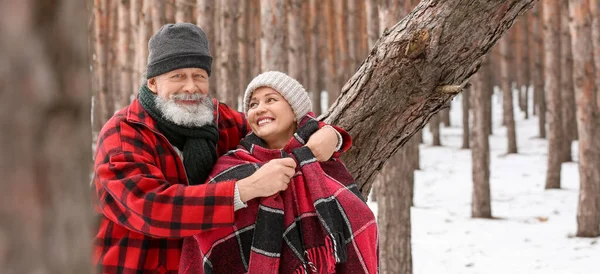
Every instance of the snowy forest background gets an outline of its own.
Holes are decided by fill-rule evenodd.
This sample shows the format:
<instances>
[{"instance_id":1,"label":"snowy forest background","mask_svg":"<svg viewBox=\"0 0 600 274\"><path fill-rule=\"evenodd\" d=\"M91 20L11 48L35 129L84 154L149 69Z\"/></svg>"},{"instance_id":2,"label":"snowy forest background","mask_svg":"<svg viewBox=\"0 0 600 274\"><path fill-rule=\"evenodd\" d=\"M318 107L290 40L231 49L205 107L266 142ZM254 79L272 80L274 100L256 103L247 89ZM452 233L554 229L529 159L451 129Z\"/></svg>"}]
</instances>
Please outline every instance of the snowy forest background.
<instances>
[{"instance_id":1,"label":"snowy forest background","mask_svg":"<svg viewBox=\"0 0 600 274\"><path fill-rule=\"evenodd\" d=\"M210 94L237 109L247 82L264 70L281 70L302 82L311 95L315 112L327 121L347 128L356 142L344 159L378 218L381 273L593 273L600 258L600 84L600 0L416 1L382 0L196 0L66 0L58 1L8 0L0 3L0 82L17 96L1 92L0 123L0 147L6 152L0 161L0 172L4 178L0 224L0 267L11 273L89 273L90 236L96 230L89 200L90 142L115 111L128 105L138 92L146 64L148 38L165 23L192 22L202 27L209 37L213 63ZM464 46L439 50L460 40ZM444 81L451 70L458 82ZM450 64L438 70L428 64ZM444 78L433 86L431 78Z\"/></svg>"}]
</instances>

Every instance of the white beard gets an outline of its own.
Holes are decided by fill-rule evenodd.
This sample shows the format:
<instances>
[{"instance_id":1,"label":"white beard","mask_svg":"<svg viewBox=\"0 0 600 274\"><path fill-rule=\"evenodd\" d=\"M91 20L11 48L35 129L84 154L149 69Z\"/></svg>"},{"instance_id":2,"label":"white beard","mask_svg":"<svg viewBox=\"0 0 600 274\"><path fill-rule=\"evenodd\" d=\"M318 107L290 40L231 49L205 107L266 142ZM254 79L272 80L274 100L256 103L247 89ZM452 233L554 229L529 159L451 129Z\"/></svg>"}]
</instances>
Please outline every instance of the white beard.
<instances>
[{"instance_id":1,"label":"white beard","mask_svg":"<svg viewBox=\"0 0 600 274\"><path fill-rule=\"evenodd\" d=\"M170 96L168 100L156 95L155 102L158 110L161 112L164 118L178 125L188 127L199 127L213 123L214 119L213 110L213 103L209 96L198 94L175 94ZM199 100L202 102L194 106L178 105L180 104L175 103L175 99L180 100Z\"/></svg>"}]
</instances>

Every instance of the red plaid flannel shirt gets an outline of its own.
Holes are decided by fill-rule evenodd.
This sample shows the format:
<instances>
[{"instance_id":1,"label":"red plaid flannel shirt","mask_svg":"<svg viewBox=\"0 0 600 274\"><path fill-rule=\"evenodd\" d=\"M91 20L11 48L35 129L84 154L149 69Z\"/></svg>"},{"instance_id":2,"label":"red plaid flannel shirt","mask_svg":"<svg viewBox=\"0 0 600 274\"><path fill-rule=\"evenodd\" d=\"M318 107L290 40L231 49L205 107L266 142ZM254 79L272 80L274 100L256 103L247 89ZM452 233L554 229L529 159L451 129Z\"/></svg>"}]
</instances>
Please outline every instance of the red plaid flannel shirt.
<instances>
[{"instance_id":1,"label":"red plaid flannel shirt","mask_svg":"<svg viewBox=\"0 0 600 274\"><path fill-rule=\"evenodd\" d=\"M183 237L194 235L203 230L218 227L231 226L234 222L233 198L235 181L216 184L205 184L189 186L182 161L173 147L156 127L155 122L136 99L131 105L115 114L102 129L99 135L95 161L95 174L94 178L96 209L100 214L99 230L95 238L93 261L96 265L99 273L178 273ZM244 115L214 100L215 109L214 114L219 133L217 152L219 156L237 147L241 138L250 130ZM350 138L348 133L336 127L346 141ZM345 142L340 151L346 151L351 144ZM319 122L320 127L326 124Z\"/></svg>"},{"instance_id":2,"label":"red plaid flannel shirt","mask_svg":"<svg viewBox=\"0 0 600 274\"><path fill-rule=\"evenodd\" d=\"M196 234L205 229L232 225L234 218L233 198L234 190L234 180L222 185L208 184L189 186L182 161L174 149L156 127L155 122L136 99L130 106L118 112L103 128L99 135L95 164L96 209L101 213L99 231L95 237L94 262L98 267L99 273L177 273L183 237ZM245 117L240 113L214 100L215 108L214 112L219 134L217 150L219 156L238 145L240 140L249 130Z\"/></svg>"}]
</instances>

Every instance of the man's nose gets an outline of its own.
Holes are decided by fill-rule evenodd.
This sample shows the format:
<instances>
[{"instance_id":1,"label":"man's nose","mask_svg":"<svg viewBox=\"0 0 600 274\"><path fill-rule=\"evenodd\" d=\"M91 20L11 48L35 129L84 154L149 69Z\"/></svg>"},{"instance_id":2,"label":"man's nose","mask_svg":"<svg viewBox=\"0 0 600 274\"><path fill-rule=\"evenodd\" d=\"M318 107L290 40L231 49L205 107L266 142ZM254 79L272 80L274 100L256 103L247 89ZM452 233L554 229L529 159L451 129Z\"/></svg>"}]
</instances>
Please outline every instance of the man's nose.
<instances>
[{"instance_id":1,"label":"man's nose","mask_svg":"<svg viewBox=\"0 0 600 274\"><path fill-rule=\"evenodd\" d=\"M192 79L188 77L188 78L185 83L184 87L184 91L188 93L192 94L200 92L200 90L198 86L193 79Z\"/></svg>"}]
</instances>

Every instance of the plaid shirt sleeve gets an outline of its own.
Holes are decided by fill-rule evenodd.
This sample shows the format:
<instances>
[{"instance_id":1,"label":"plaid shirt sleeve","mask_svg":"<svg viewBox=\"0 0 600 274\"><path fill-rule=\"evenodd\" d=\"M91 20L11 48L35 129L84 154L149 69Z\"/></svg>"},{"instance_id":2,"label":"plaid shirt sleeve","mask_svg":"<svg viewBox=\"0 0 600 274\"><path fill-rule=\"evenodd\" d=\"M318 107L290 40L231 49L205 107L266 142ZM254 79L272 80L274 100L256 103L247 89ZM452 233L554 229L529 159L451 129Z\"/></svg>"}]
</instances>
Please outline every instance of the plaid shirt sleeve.
<instances>
[{"instance_id":1,"label":"plaid shirt sleeve","mask_svg":"<svg viewBox=\"0 0 600 274\"><path fill-rule=\"evenodd\" d=\"M207 184L190 186L183 184L171 184L166 179L164 172L155 162L157 157L155 148L145 143L140 133L129 124L122 122L115 129L102 132L99 142L96 160L96 175L94 180L97 192L98 208L108 219L129 229L153 237L166 238L178 238L196 234L203 230L212 228L232 225L234 220L233 209L234 181L226 182L219 184ZM160 158L161 165L171 165L176 171L177 167L172 158L166 159Z\"/></svg>"}]
</instances>

